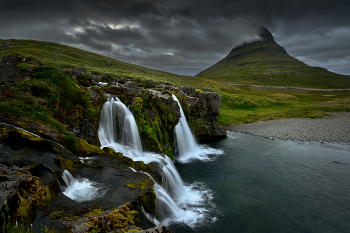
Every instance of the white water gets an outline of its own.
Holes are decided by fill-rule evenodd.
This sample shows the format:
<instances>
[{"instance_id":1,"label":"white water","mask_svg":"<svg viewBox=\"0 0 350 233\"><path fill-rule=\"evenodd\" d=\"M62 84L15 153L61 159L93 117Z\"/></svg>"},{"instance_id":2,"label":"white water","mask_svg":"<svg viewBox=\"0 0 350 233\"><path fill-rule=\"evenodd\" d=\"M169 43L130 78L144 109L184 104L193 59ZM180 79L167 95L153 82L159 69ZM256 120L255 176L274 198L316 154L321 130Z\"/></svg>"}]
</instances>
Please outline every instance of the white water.
<instances>
[{"instance_id":1,"label":"white water","mask_svg":"<svg viewBox=\"0 0 350 233\"><path fill-rule=\"evenodd\" d=\"M89 201L97 199L102 197L109 189L108 187L102 185L92 181L86 178L79 178L75 179L67 170L64 170L62 177L66 185L66 190L62 193L71 199L76 201L79 202Z\"/></svg>"},{"instance_id":2,"label":"white water","mask_svg":"<svg viewBox=\"0 0 350 233\"><path fill-rule=\"evenodd\" d=\"M211 148L205 145L198 145L196 141L186 120L183 110L179 101L173 93L172 97L178 104L180 108L181 116L178 125L176 125L175 129L179 154L178 158L176 158L179 162L183 163L187 163L193 160L210 161L214 160L216 155L223 154L223 150Z\"/></svg>"},{"instance_id":3,"label":"white water","mask_svg":"<svg viewBox=\"0 0 350 233\"><path fill-rule=\"evenodd\" d=\"M211 210L214 206L210 201L212 197L210 190L208 191L202 183L200 188L195 185L185 186L173 163L168 157L153 153L143 152L140 138L135 120L132 114L126 106L116 97L112 98L109 96L108 101L102 106L98 133L101 144L101 148L105 147L109 147L113 149L117 152L122 152L124 156L130 157L135 161L142 161L146 163L156 163L163 170L163 175L162 186L156 183L154 186L157 199L157 209L156 218L164 225L168 225L174 222L183 222L190 226L194 226L200 223L209 221L206 214L208 211L203 206L209 206Z\"/></svg>"}]
</instances>

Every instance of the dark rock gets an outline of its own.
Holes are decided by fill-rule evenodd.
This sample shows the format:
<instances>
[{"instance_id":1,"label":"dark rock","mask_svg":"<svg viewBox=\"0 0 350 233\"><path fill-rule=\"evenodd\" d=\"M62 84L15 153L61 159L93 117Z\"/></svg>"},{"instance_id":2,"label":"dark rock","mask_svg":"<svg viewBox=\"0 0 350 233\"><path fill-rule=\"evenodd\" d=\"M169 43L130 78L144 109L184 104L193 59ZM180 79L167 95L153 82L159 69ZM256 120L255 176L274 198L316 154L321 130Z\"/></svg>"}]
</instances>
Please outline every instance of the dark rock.
<instances>
[{"instance_id":1,"label":"dark rock","mask_svg":"<svg viewBox=\"0 0 350 233\"><path fill-rule=\"evenodd\" d=\"M215 92L198 92L193 95L194 88L182 87L181 90L189 94L185 97L188 107L188 113L187 113L190 117L191 121L189 122L198 140L203 141L208 141L215 137L225 137L227 134L225 129L218 124L218 116L220 112L220 105L222 100L221 95Z\"/></svg>"},{"instance_id":2,"label":"dark rock","mask_svg":"<svg viewBox=\"0 0 350 233\"><path fill-rule=\"evenodd\" d=\"M180 90L184 92L184 93L189 95L192 96L196 94L196 88L187 86L184 86L180 87Z\"/></svg>"},{"instance_id":3,"label":"dark rock","mask_svg":"<svg viewBox=\"0 0 350 233\"><path fill-rule=\"evenodd\" d=\"M103 87L101 88L106 92L111 94L124 95L128 95L135 96L142 90L140 87L134 86L132 82L130 81L123 84L121 83L121 79L115 79Z\"/></svg>"},{"instance_id":4,"label":"dark rock","mask_svg":"<svg viewBox=\"0 0 350 233\"><path fill-rule=\"evenodd\" d=\"M3 61L0 61L0 83L1 85L5 85L7 87L12 87L16 82L21 81L25 81L30 80L30 77L26 76L25 73L23 73L16 67L17 63L17 59L21 60L23 58L15 54L9 54L1 57Z\"/></svg>"},{"instance_id":5,"label":"dark rock","mask_svg":"<svg viewBox=\"0 0 350 233\"><path fill-rule=\"evenodd\" d=\"M148 88L155 88L157 85L157 83L153 81L154 82L149 82L147 85Z\"/></svg>"},{"instance_id":6,"label":"dark rock","mask_svg":"<svg viewBox=\"0 0 350 233\"><path fill-rule=\"evenodd\" d=\"M125 78L119 78L121 79L117 79L117 82L121 84L125 84L127 81L127 79Z\"/></svg>"},{"instance_id":7,"label":"dark rock","mask_svg":"<svg viewBox=\"0 0 350 233\"><path fill-rule=\"evenodd\" d=\"M91 84L89 80L87 79L86 74L85 75L86 69L83 67L77 67L71 70L74 79L75 78L76 78L78 82L78 85L85 87L87 87L91 86Z\"/></svg>"},{"instance_id":8,"label":"dark rock","mask_svg":"<svg viewBox=\"0 0 350 233\"><path fill-rule=\"evenodd\" d=\"M86 72L87 71L86 68L82 67L77 67L73 69L74 71L81 72Z\"/></svg>"},{"instance_id":9,"label":"dark rock","mask_svg":"<svg viewBox=\"0 0 350 233\"><path fill-rule=\"evenodd\" d=\"M173 85L169 85L165 84L167 85L160 85L160 88L164 90L171 90L173 87Z\"/></svg>"},{"instance_id":10,"label":"dark rock","mask_svg":"<svg viewBox=\"0 0 350 233\"><path fill-rule=\"evenodd\" d=\"M132 81L128 81L125 86L127 87L125 88L132 88L133 84Z\"/></svg>"},{"instance_id":11,"label":"dark rock","mask_svg":"<svg viewBox=\"0 0 350 233\"><path fill-rule=\"evenodd\" d=\"M102 82L106 82L110 81L110 75L106 73L105 73L101 75L93 75L93 80L96 81Z\"/></svg>"},{"instance_id":12,"label":"dark rock","mask_svg":"<svg viewBox=\"0 0 350 233\"><path fill-rule=\"evenodd\" d=\"M150 117L153 121L156 114L154 112L150 111L146 108L143 108L143 112L149 117Z\"/></svg>"},{"instance_id":13,"label":"dark rock","mask_svg":"<svg viewBox=\"0 0 350 233\"><path fill-rule=\"evenodd\" d=\"M220 113L220 109L221 101L222 100L221 95L215 92L209 92L206 94L207 100L207 105L208 111L206 112L210 115L218 115Z\"/></svg>"}]
</instances>

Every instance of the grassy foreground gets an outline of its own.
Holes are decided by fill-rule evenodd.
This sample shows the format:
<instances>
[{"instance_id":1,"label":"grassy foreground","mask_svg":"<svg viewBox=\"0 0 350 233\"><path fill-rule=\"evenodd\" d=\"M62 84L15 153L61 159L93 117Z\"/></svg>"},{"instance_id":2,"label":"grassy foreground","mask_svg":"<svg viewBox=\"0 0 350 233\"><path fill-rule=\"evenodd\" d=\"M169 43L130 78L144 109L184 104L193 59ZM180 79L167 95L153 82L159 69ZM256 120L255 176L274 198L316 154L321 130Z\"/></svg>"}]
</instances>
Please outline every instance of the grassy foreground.
<instances>
[{"instance_id":1,"label":"grassy foreground","mask_svg":"<svg viewBox=\"0 0 350 233\"><path fill-rule=\"evenodd\" d=\"M146 68L139 66L115 60L104 56L52 42L42 42L30 40L12 40L12 45L7 48L0 50L0 56L11 53L18 53L23 55L36 57L41 64L48 64L52 70L60 70L64 68L84 67L93 74L100 74L107 73L111 75L111 78L128 78L132 79L136 82L143 82L149 80L170 82L179 86L187 85L189 86L210 88L222 95L221 111L219 117L220 125L238 124L252 122L259 120L274 119L294 117L308 117L313 118L325 116L328 112L341 111L350 111L350 96L349 92L337 92L333 93L315 92L309 92L263 91L252 90L246 86L231 86L217 81L195 76L183 76ZM45 111L33 111L33 117L38 119L45 120ZM96 114L93 110L86 109L83 113L92 117ZM11 111L11 108L19 108L14 102L6 111ZM55 99L54 93L49 92L48 97ZM52 86L48 86L49 91L56 89L58 87ZM36 67L36 61L29 65ZM60 89L61 94L69 94ZM14 88L22 89L20 84ZM337 87L347 87L336 84ZM320 87L311 85L306 87ZM5 40L0 40L1 45ZM41 108L40 102L37 108ZM293 79L292 75L288 80ZM84 107L84 102L80 104ZM279 82L280 86L284 84ZM288 82L284 85L288 86ZM26 67L19 67L23 69Z\"/></svg>"}]
</instances>

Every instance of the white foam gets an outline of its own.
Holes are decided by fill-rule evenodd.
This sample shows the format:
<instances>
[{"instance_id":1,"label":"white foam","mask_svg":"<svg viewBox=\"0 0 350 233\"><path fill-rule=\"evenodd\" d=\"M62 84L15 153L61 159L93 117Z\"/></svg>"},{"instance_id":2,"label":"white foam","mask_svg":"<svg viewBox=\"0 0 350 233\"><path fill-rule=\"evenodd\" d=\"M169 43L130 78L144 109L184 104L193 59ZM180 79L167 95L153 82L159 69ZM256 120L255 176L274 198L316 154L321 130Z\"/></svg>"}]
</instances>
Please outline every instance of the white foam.
<instances>
[{"instance_id":1,"label":"white foam","mask_svg":"<svg viewBox=\"0 0 350 233\"><path fill-rule=\"evenodd\" d=\"M85 178L79 178L75 179L66 169L63 173L62 177L67 187L63 193L65 195L71 199L76 201L79 202L90 201L98 199L102 197L106 194L109 189L109 188L100 184L96 182L90 181L89 179Z\"/></svg>"}]
</instances>

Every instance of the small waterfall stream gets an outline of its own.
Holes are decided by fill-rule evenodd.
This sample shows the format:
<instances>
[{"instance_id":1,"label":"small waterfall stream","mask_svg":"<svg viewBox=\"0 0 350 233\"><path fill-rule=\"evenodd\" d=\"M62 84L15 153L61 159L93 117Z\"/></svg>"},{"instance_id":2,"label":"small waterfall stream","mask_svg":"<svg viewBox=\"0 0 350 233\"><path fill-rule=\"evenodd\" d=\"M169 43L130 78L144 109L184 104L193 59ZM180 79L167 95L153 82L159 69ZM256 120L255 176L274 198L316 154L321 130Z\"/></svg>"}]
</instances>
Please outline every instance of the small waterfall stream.
<instances>
[{"instance_id":1,"label":"small waterfall stream","mask_svg":"<svg viewBox=\"0 0 350 233\"><path fill-rule=\"evenodd\" d=\"M156 219L164 225L168 225L174 222L182 222L190 226L194 226L203 220L206 216L204 212L209 211L203 208L204 203L212 207L212 203L208 204L212 198L211 192L205 188L202 184L185 185L170 158L155 153L143 152L140 137L134 117L127 107L116 97L112 97L108 94L108 99L101 109L101 115L99 125L98 135L101 143L101 148L105 147L109 147L118 152L122 152L126 156L131 158L135 161L142 161L146 163L156 162L162 168L163 174L162 186L155 182L155 191L157 198L157 208Z\"/></svg>"},{"instance_id":2,"label":"small waterfall stream","mask_svg":"<svg viewBox=\"0 0 350 233\"><path fill-rule=\"evenodd\" d=\"M189 162L193 160L210 161L215 159L215 155L223 154L223 150L211 148L205 145L198 145L196 141L186 120L186 118L180 103L176 96L173 93L172 97L178 104L180 108L181 116L178 124L175 128L177 143L179 154L177 161L182 162L180 163L185 163Z\"/></svg>"},{"instance_id":3,"label":"small waterfall stream","mask_svg":"<svg viewBox=\"0 0 350 233\"><path fill-rule=\"evenodd\" d=\"M86 178L82 178L78 177L77 179L73 177L69 171L65 170L63 171L62 177L66 185L65 189L66 190L62 193L71 199L76 201L79 202L89 201L94 200L101 197L105 195L109 189L109 188L98 183L91 181L90 180Z\"/></svg>"}]
</instances>

